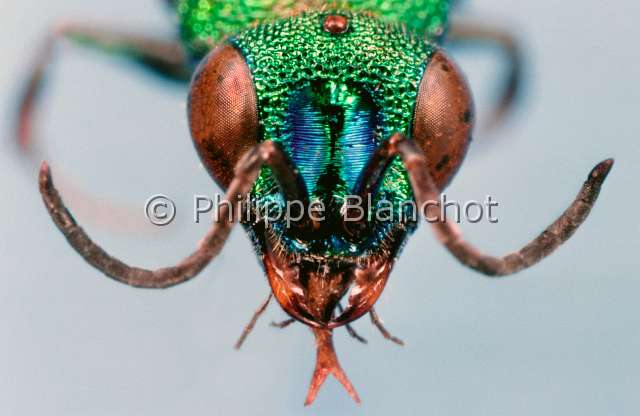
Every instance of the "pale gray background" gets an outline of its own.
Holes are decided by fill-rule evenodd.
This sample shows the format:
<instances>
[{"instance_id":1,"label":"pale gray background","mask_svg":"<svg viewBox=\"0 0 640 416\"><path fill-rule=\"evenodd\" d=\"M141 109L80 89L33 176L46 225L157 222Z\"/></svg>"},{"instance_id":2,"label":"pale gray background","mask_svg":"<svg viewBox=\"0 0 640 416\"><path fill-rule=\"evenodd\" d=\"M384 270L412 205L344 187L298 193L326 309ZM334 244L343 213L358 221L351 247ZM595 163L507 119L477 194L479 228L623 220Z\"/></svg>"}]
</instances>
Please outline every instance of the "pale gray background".
<instances>
[{"instance_id":1,"label":"pale gray background","mask_svg":"<svg viewBox=\"0 0 640 416\"><path fill-rule=\"evenodd\" d=\"M47 217L37 192L35 170L25 169L9 144L14 97L47 26L61 18L110 23L169 35L173 20L159 1L0 1L0 89L2 218L0 248L3 270L0 282L0 415L207 415L230 414L388 415L393 414L466 415L637 415L640 410L640 366L638 220L640 61L637 42L640 7L635 0L533 1L479 0L466 3L463 11L515 29L527 51L527 93L518 112L498 135L478 138L465 165L449 191L450 197L482 199L488 192L501 202L499 225L463 226L470 240L496 254L524 245L569 204L592 165L610 155L618 160L592 216L570 242L544 263L509 280L491 281L462 268L434 240L426 227L421 227L404 252L378 307L389 328L408 342L404 349L384 341L364 319L355 325L371 342L363 347L338 331L336 345L344 367L364 401L357 408L334 379L329 380L311 409L301 407L314 363L313 338L300 324L280 333L266 324L285 315L273 304L239 354L231 347L252 312L267 293L268 287L244 233L238 228L220 257L195 281L165 292L136 290L108 280L85 264L68 246ZM76 215L107 249L129 261L146 266L168 265L190 251L207 227L192 224L189 209L193 193L217 193L191 146L184 113L185 89L146 75L135 67L90 51L65 46L51 77L38 127L52 165L101 197L136 208L134 219L140 229L121 233L91 223L85 210ZM458 55L477 93L479 114L484 114L500 68L497 57L486 51L460 51ZM166 230L153 232L142 217L141 206L148 195L163 191L178 202L179 220Z\"/></svg>"}]
</instances>

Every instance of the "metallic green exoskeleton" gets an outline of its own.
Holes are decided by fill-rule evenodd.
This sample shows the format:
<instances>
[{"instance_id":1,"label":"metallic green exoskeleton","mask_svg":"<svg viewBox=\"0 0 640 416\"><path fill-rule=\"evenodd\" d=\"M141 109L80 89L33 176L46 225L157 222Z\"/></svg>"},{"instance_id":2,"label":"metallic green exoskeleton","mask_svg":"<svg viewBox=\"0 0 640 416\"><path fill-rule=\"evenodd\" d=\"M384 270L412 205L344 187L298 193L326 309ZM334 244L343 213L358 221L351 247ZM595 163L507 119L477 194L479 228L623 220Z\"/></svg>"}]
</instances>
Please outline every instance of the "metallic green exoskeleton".
<instances>
[{"instance_id":1,"label":"metallic green exoskeleton","mask_svg":"<svg viewBox=\"0 0 640 416\"><path fill-rule=\"evenodd\" d=\"M384 23L403 25L410 31L435 40L445 33L451 0L417 0L413 1L391 0L339 0L334 2L321 0L237 0L233 1L197 0L176 0L178 12L180 17L182 38L192 52L202 57L224 37L238 32L251 26L291 16L307 10L347 10L369 14Z\"/></svg>"},{"instance_id":2,"label":"metallic green exoskeleton","mask_svg":"<svg viewBox=\"0 0 640 416\"><path fill-rule=\"evenodd\" d=\"M362 14L340 12L349 19L350 31L341 36L332 35L323 29L322 20L329 12L310 12L244 31L227 40L241 52L251 70L258 100L258 116L262 123L262 140L271 140L281 144L302 176L311 200L322 202L328 214L338 214L347 196L354 194L358 179L378 146L395 132L409 133L419 83L433 48L421 38L406 35L401 29ZM375 200L392 201L394 221L385 221L377 225L369 237L362 241L350 241L339 226L320 239L314 238L307 242L292 241L278 223L271 224L282 237L287 249L296 253L346 257L373 256L389 244L393 251L403 241L400 236L408 227L401 219L402 203L412 199L410 181L399 159L388 170ZM255 203L264 204L280 196L278 186L269 170L264 169L254 188Z\"/></svg>"},{"instance_id":3,"label":"metallic green exoskeleton","mask_svg":"<svg viewBox=\"0 0 640 416\"><path fill-rule=\"evenodd\" d=\"M473 120L473 108L465 83L454 65L437 49L436 42L445 31L448 1L406 3L385 1L354 1L328 6L321 3L252 2L232 3L186 0L178 2L183 40L195 60L203 59L192 81L189 108L192 135L202 159L214 178L224 187L230 186L229 172L244 152L257 143L274 143L285 155L297 178L298 195L304 195L303 207L322 205L322 219L291 225L288 207L289 199L273 166L263 166L251 191L251 211L260 213L243 221L261 260L277 301L294 318L312 327L327 351L318 357L334 354L329 347L331 329L346 324L370 311L383 290L398 253L417 224L411 181L400 158L393 158L378 174L374 189L363 196L370 175L367 168L377 150L396 132L413 137L435 161L432 174L442 188L451 179L466 152ZM350 212L352 196L367 197L365 217L352 224L344 216ZM316 382L328 371L333 372L356 399L355 392L334 359L315 374ZM313 381L307 402L312 401L320 384ZM349 293L345 311L337 313L342 298Z\"/></svg>"},{"instance_id":4,"label":"metallic green exoskeleton","mask_svg":"<svg viewBox=\"0 0 640 416\"><path fill-rule=\"evenodd\" d=\"M386 338L401 344L385 330L374 309L405 241L417 225L417 213L431 221L439 241L463 264L488 276L506 276L536 264L566 241L587 217L614 160L604 160L593 169L575 200L557 221L521 250L500 258L485 255L463 239L455 224L444 220L435 201L456 173L469 147L474 119L472 98L464 76L439 45L446 32L459 41L482 39L502 46L511 62L510 76L496 115L501 116L515 95L520 65L519 53L511 37L481 25L447 28L450 0L359 0L328 2L317 0L235 0L166 0L179 18L180 39L166 40L78 25L57 27L34 68L21 103L16 134L22 150L29 149L34 107L56 39L68 39L124 56L170 78L183 81L191 79L188 103L189 128L196 148L207 170L226 192L227 202L238 200L243 206L221 203L217 218L195 252L173 267L150 270L127 265L98 246L74 220L55 187L47 163L41 164L40 190L50 215L73 248L90 264L118 282L141 288L166 288L194 278L220 252L235 223L241 222L252 240L272 291L247 327L237 346L241 344L273 296L291 317L283 326L298 320L311 328L316 340L318 358L305 404L312 403L326 377L332 373L358 403L360 399L339 363L332 344L333 329L343 326L356 338L361 339L348 324L368 313Z\"/></svg>"}]
</instances>

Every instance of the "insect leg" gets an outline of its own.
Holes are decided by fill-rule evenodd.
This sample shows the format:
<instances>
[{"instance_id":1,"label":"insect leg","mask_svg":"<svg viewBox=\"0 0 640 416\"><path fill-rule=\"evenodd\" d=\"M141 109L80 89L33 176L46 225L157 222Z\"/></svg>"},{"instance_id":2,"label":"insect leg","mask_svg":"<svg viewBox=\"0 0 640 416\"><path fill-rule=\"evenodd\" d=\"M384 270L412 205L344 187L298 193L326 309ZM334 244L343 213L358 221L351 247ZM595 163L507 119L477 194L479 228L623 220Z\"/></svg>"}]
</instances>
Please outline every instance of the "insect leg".
<instances>
[{"instance_id":1,"label":"insect leg","mask_svg":"<svg viewBox=\"0 0 640 416\"><path fill-rule=\"evenodd\" d=\"M370 311L370 315L372 323L376 326L383 336L384 338L397 344L401 346L405 345L404 341L390 334L390 332L385 328L383 323L373 307Z\"/></svg>"},{"instance_id":2,"label":"insect leg","mask_svg":"<svg viewBox=\"0 0 640 416\"><path fill-rule=\"evenodd\" d=\"M271 322L271 326L279 329L283 329L286 328L292 324L296 322L296 320L292 318L279 322Z\"/></svg>"},{"instance_id":3,"label":"insect leg","mask_svg":"<svg viewBox=\"0 0 640 416\"><path fill-rule=\"evenodd\" d=\"M107 30L101 30L80 25L68 24L59 26L53 30L44 43L32 66L19 102L15 123L15 139L19 152L31 163L46 159L34 143L34 115L38 110L40 93L46 85L47 72L54 58L57 45L64 40L103 51L141 63L146 67L169 78L187 82L191 71L186 55L179 43L171 41ZM62 187L70 197L86 210L91 209L92 215L86 215L92 222L112 229L129 230L138 226L131 207L111 207L108 215L103 211L104 203L78 187L63 175ZM114 221L114 216L119 219Z\"/></svg>"},{"instance_id":4,"label":"insect leg","mask_svg":"<svg viewBox=\"0 0 640 416\"><path fill-rule=\"evenodd\" d=\"M430 175L425 155L414 143L401 134L396 134L385 143L383 151L390 154L399 154L402 158L409 175L418 209L428 218L437 220L431 221L434 232L439 240L462 264L488 276L503 276L510 275L534 265L549 255L573 235L577 228L585 221L597 199L602 185L613 165L613 159L608 159L598 164L592 169L574 201L559 218L537 237L517 252L501 257L493 257L484 254L464 240L458 227L440 216L440 207L433 205L432 201L438 201L439 192Z\"/></svg>"},{"instance_id":5,"label":"insect leg","mask_svg":"<svg viewBox=\"0 0 640 416\"><path fill-rule=\"evenodd\" d=\"M507 71L501 95L485 124L481 126L486 132L492 130L502 123L514 105L521 89L523 66L523 55L517 42L513 36L506 31L479 23L469 22L459 22L453 21L448 33L448 41L455 45L471 44L476 45L484 44L497 47L503 50L507 63Z\"/></svg>"},{"instance_id":6,"label":"insect leg","mask_svg":"<svg viewBox=\"0 0 640 416\"><path fill-rule=\"evenodd\" d=\"M351 337L364 344L368 343L366 339L358 334L356 330L349 324L346 324L345 327L348 333ZM340 314L344 313L344 309L341 304L338 304L337 307Z\"/></svg>"},{"instance_id":7,"label":"insect leg","mask_svg":"<svg viewBox=\"0 0 640 416\"><path fill-rule=\"evenodd\" d=\"M192 70L187 59L187 55L178 41L157 39L151 37L120 32L113 30L100 29L76 24L64 24L55 28L46 40L34 63L23 94L20 101L16 129L16 137L22 150L27 151L31 143L33 115L36 109L38 97L45 84L47 71L54 57L56 47L61 40L68 40L74 43L96 49L140 63L145 67L168 78L186 82L190 79Z\"/></svg>"},{"instance_id":8,"label":"insect leg","mask_svg":"<svg viewBox=\"0 0 640 416\"><path fill-rule=\"evenodd\" d=\"M259 318L266 310L273 296L274 295L270 292L268 296L261 304L255 312L250 321L246 326L243 332L238 340L235 345L235 349L239 350L248 336L254 328Z\"/></svg>"},{"instance_id":9,"label":"insect leg","mask_svg":"<svg viewBox=\"0 0 640 416\"><path fill-rule=\"evenodd\" d=\"M195 252L175 266L150 270L130 266L111 256L91 240L84 230L78 225L66 207L53 183L48 163L43 162L40 170L39 183L44 203L52 219L74 249L90 264L112 279L131 286L143 288L167 288L187 281L194 277L212 261L223 247L234 225L242 215L241 204L223 204L219 205L218 220L211 227ZM280 147L268 141L253 148L244 155L235 167L235 176L228 189L226 196L226 201L236 201L239 194L245 200L263 165L278 166L274 171L278 172L282 170L279 166L286 158Z\"/></svg>"}]
</instances>

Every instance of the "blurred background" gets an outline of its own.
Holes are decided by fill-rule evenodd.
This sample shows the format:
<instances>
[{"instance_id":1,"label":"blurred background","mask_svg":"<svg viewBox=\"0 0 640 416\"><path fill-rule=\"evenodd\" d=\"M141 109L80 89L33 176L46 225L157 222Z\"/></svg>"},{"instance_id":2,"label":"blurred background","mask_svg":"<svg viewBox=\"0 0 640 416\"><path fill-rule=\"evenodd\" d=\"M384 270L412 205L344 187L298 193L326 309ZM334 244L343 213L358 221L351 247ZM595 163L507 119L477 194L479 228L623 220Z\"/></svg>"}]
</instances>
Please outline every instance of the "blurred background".
<instances>
[{"instance_id":1,"label":"blurred background","mask_svg":"<svg viewBox=\"0 0 640 416\"><path fill-rule=\"evenodd\" d=\"M640 57L637 46L640 5L633 0L535 1L480 0L463 2L456 14L503 26L515 33L526 53L525 90L507 125L489 136L477 137L464 166L447 192L450 198L483 200L488 193L501 203L498 224L463 224L468 240L496 255L519 248L547 226L571 202L591 167L606 157L616 157L616 165L589 220L566 245L540 265L506 280L489 280L458 265L423 225L409 242L377 307L388 328L408 344L403 348L385 341L365 318L354 325L370 342L362 346L338 330L335 345L343 366L364 401L358 408L334 379L329 379L312 408L302 407L315 359L314 341L308 329L298 324L280 332L267 324L286 317L274 302L239 353L232 346L269 288L245 234L237 228L220 257L194 281L167 291L140 291L108 280L85 263L66 243L47 216L38 193L36 169L19 158L11 139L17 94L48 28L59 20L99 23L169 36L174 32L174 18L162 3L154 0L91 2L81 0L29 1L0 0L0 112L2 212L0 254L4 270L0 282L0 414L7 415L355 415L423 414L440 415L637 415L640 411L639 231L637 181L640 177L638 123ZM68 45L60 48L37 121L39 138L53 169L100 198L102 209L126 205L135 208L132 224L113 218L113 228L94 224L88 209L74 209L77 218L106 249L126 261L149 268L172 264L191 251L208 226L191 221L193 193L212 195L219 191L203 169L191 144L185 114L186 88L148 75L135 66L102 54ZM480 118L487 113L502 75L501 55L492 49L464 49L453 51L472 83ZM160 231L149 226L141 211L146 198L163 192L178 203L178 220Z\"/></svg>"}]
</instances>

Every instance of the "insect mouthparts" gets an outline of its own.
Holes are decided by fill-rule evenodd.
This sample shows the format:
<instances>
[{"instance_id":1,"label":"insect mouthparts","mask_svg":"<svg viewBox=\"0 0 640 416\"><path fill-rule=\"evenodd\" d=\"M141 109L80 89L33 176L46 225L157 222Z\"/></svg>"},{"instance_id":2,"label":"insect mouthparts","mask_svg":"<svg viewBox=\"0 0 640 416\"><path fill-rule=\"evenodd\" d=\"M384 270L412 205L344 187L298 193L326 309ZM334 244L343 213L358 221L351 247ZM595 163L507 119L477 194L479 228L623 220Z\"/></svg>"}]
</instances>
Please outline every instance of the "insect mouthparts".
<instances>
[{"instance_id":1,"label":"insect mouthparts","mask_svg":"<svg viewBox=\"0 0 640 416\"><path fill-rule=\"evenodd\" d=\"M317 328L311 328L316 339L317 351L316 364L305 402L305 406L311 405L316 398L320 388L323 384L329 374L333 374L336 379L341 383L347 392L357 404L362 403L354 387L341 367L338 361L333 344L332 337L332 330Z\"/></svg>"}]
</instances>

